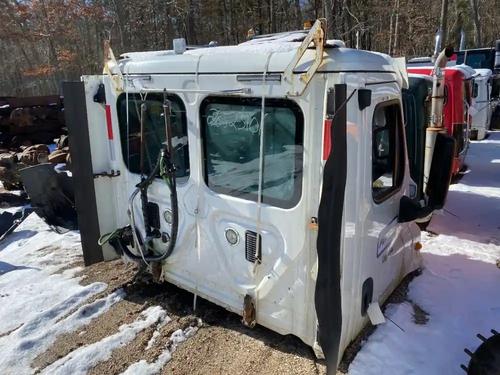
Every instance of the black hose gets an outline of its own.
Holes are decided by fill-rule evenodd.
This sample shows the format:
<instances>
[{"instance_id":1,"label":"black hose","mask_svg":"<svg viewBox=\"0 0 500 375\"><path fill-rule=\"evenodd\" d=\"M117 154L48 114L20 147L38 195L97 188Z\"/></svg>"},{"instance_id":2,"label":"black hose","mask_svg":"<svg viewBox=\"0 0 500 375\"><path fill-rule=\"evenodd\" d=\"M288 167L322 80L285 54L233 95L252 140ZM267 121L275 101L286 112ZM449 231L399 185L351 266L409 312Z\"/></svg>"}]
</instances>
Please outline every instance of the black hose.
<instances>
[{"instance_id":1,"label":"black hose","mask_svg":"<svg viewBox=\"0 0 500 375\"><path fill-rule=\"evenodd\" d=\"M117 236L110 240L110 244L115 247L117 251L122 253L133 260L144 260L150 262L154 262L161 261L169 257L172 253L175 247L178 233L178 201L176 187L175 169L171 159L170 153L164 148L155 166L150 174L136 186L147 192L148 186L152 183L160 170L161 164L163 159L167 164L166 169L166 176L169 180L170 195L172 215L173 216L172 220L170 238L167 249L161 255L151 255L143 254L143 256L135 254L129 250L123 238L123 233L126 228ZM137 244L138 246L142 246L144 244ZM135 230L135 228L131 228L131 230Z\"/></svg>"},{"instance_id":2,"label":"black hose","mask_svg":"<svg viewBox=\"0 0 500 375\"><path fill-rule=\"evenodd\" d=\"M176 186L175 166L173 162L172 132L170 118L171 114L170 110L171 106L165 91L163 104L166 135L166 141L162 150L153 169L146 178L141 178L140 183L136 185L140 192L145 229L146 235L146 239L150 238L153 233L149 224L148 211L148 199L147 190L154 180L159 175L163 179L170 189L170 196L172 215L172 220L170 238L167 249L161 255L148 255L150 249L147 241L135 244L139 247L140 255L135 254L127 248L127 241L124 237L125 231L129 228L133 231L137 230L134 225L123 228L110 235L107 239L114 248L119 252L134 260L141 260L154 262L161 261L169 257L172 253L176 244L178 232L178 202ZM144 128L144 113L141 113L141 175L143 170ZM137 242L143 237L132 232L132 238L137 238ZM141 107L141 112L144 112L145 108L144 103Z\"/></svg>"}]
</instances>

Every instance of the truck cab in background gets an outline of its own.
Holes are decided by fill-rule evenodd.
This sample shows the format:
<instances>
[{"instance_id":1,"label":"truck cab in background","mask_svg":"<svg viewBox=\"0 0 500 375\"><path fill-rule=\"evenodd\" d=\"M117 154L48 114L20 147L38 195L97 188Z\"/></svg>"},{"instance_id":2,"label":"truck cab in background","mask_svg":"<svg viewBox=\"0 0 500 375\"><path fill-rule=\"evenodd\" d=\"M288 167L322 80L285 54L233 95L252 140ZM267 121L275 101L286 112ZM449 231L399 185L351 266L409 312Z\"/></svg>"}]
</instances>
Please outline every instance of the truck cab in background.
<instances>
[{"instance_id":1,"label":"truck cab in background","mask_svg":"<svg viewBox=\"0 0 500 375\"><path fill-rule=\"evenodd\" d=\"M454 138L456 142L456 152L453 165L453 174L456 175L464 167L466 154L469 145L471 120L470 113L470 107L472 104L472 88L474 71L472 68L462 65L444 68L445 91L443 121L448 134ZM411 63L408 67L408 73L426 75L431 76L434 68L431 66L413 66Z\"/></svg>"},{"instance_id":2,"label":"truck cab in background","mask_svg":"<svg viewBox=\"0 0 500 375\"><path fill-rule=\"evenodd\" d=\"M497 40L494 47L469 49L465 49L464 46L456 54L456 65L464 64L469 66L476 70L478 74L478 79L483 88L479 88L479 92L484 90L484 94L480 94L481 98L480 100L482 104L477 105L480 112L477 119L473 119L473 127L478 130L478 139L482 139L480 134L484 132L483 128L488 129L491 127L499 129L500 127L500 40ZM489 111L490 113L490 121L486 123ZM489 100L489 109L484 100Z\"/></svg>"},{"instance_id":3,"label":"truck cab in background","mask_svg":"<svg viewBox=\"0 0 500 375\"><path fill-rule=\"evenodd\" d=\"M472 91L473 102L474 104L471 113L471 139L481 140L485 138L487 132L490 128L492 116L497 104L496 100L492 100L491 96L492 92L493 76L491 69L475 69L474 81Z\"/></svg>"}]
</instances>

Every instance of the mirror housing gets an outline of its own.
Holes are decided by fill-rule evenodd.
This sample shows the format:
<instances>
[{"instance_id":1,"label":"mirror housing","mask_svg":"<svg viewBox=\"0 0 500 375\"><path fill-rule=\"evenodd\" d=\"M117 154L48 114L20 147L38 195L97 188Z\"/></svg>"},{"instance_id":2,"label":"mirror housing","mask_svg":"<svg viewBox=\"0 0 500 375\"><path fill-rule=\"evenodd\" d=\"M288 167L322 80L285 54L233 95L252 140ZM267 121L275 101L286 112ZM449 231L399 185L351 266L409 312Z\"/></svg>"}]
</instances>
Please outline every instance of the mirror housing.
<instances>
[{"instance_id":1,"label":"mirror housing","mask_svg":"<svg viewBox=\"0 0 500 375\"><path fill-rule=\"evenodd\" d=\"M400 200L400 204L398 218L398 223L404 223L413 221L417 219L423 218L429 215L433 211L431 207L427 206L421 206L419 201L415 199L412 199L407 196L402 196Z\"/></svg>"}]
</instances>

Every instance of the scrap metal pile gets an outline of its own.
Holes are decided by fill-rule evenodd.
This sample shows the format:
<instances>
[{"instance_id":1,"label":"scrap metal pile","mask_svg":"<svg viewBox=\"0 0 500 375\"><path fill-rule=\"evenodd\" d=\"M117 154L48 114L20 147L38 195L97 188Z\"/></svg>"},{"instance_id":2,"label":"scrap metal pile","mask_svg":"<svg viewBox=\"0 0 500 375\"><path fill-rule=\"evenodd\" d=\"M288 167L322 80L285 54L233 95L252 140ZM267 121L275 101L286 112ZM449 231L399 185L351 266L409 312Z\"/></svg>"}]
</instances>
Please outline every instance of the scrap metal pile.
<instances>
[{"instance_id":1,"label":"scrap metal pile","mask_svg":"<svg viewBox=\"0 0 500 375\"><path fill-rule=\"evenodd\" d=\"M67 130L64 123L63 101L59 96L42 96L44 97L6 98L0 98L0 180L5 190L19 190L24 188L18 171L26 167L45 163L66 163L69 158L69 150L67 142Z\"/></svg>"},{"instance_id":2,"label":"scrap metal pile","mask_svg":"<svg viewBox=\"0 0 500 375\"><path fill-rule=\"evenodd\" d=\"M23 212L0 211L0 241L25 215L25 211L35 211L51 225L71 229L76 229L76 217L70 168L71 164L67 132L65 125L63 101L60 96L21 97L0 97L0 209L24 206Z\"/></svg>"}]
</instances>

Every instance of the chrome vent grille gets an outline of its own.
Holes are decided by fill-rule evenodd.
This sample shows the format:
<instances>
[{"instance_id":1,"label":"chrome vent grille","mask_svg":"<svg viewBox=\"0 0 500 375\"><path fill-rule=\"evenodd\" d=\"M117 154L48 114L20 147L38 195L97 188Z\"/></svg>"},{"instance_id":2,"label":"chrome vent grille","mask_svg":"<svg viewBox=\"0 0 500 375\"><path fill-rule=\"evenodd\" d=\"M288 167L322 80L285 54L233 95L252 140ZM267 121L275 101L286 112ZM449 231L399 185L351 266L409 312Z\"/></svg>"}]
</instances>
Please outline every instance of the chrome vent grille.
<instances>
[{"instance_id":1,"label":"chrome vent grille","mask_svg":"<svg viewBox=\"0 0 500 375\"><path fill-rule=\"evenodd\" d=\"M245 231L245 256L247 261L254 263L257 261L259 263L261 262L262 244L262 237L255 232L251 231ZM258 254L257 251L257 240L259 245L258 248Z\"/></svg>"}]
</instances>

